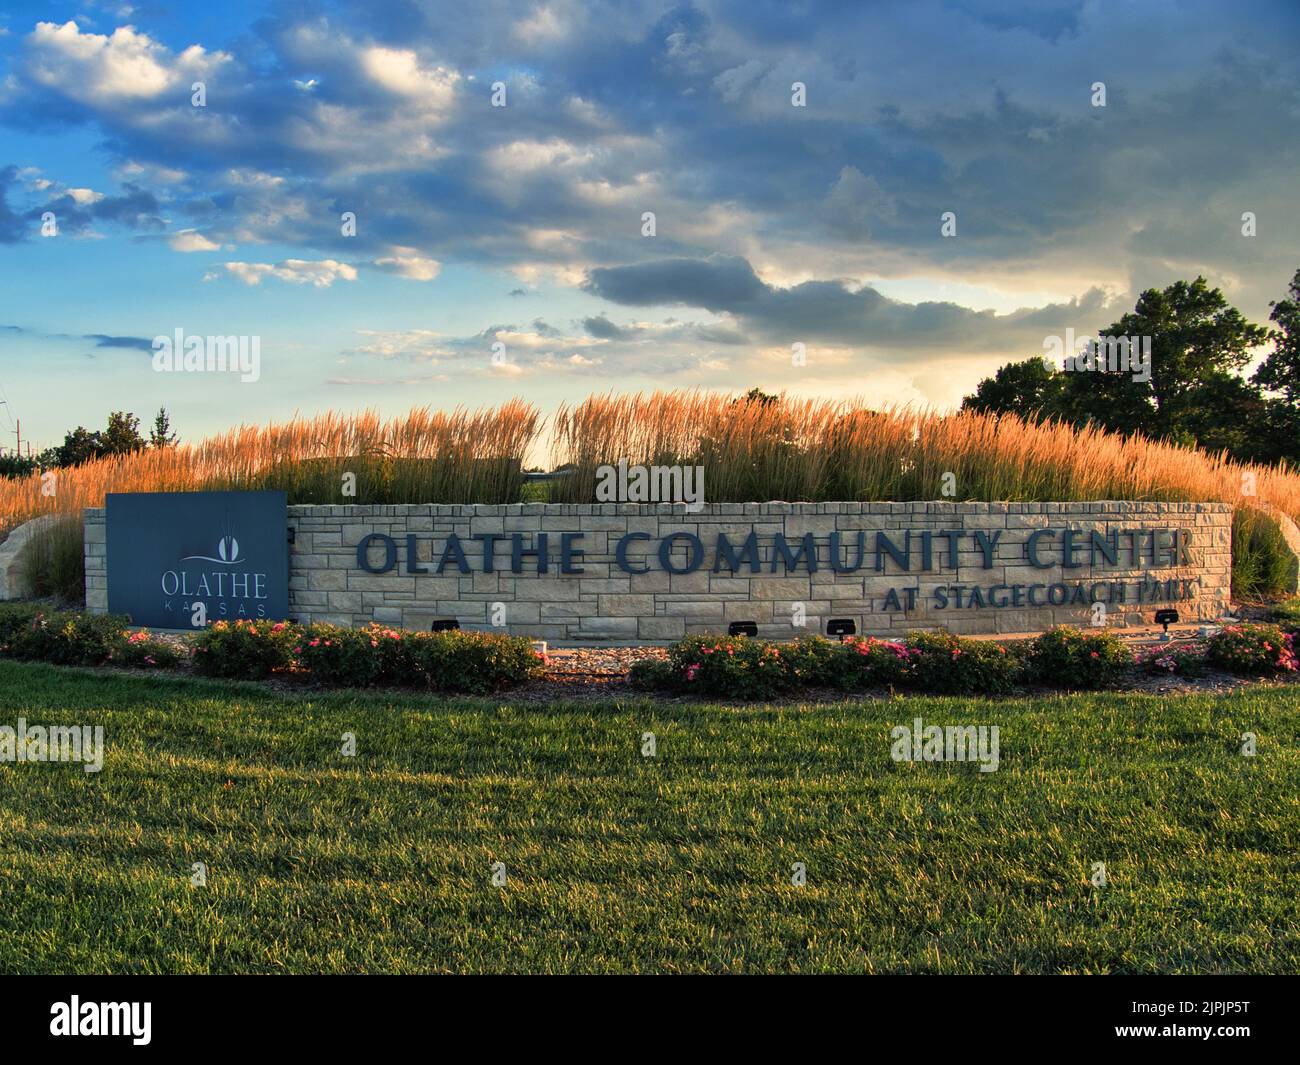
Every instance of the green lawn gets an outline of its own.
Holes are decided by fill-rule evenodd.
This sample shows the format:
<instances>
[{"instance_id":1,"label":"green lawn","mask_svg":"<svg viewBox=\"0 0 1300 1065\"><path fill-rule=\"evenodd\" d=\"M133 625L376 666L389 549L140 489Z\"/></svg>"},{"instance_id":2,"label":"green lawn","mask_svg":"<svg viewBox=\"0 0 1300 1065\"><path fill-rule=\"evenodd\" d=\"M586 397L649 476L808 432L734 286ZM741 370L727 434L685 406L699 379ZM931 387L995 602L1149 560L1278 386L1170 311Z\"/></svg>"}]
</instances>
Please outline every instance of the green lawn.
<instances>
[{"instance_id":1,"label":"green lawn","mask_svg":"<svg viewBox=\"0 0 1300 1065\"><path fill-rule=\"evenodd\" d=\"M0 765L0 972L852 971L873 972L1295 972L1300 970L1300 691L1270 689L1223 697L1072 696L1000 701L924 698L851 704L724 707L630 700L546 705L392 695L280 695L252 685L116 675L0 661L0 723L104 724L109 751L97 776L76 765ZM971 764L899 764L890 759L889 727L919 716L934 724L998 724L1002 768L982 775ZM1094 889L1088 878L1092 861L1107 863L1109 885ZM1259 734L1257 757L1238 754L1243 731ZM191 862L208 864L207 887L190 886ZM641 757L642 732L657 734L658 757ZM340 755L342 733L356 733L358 756ZM792 863L806 863L807 886L790 885ZM493 862L506 864L506 887L491 885Z\"/></svg>"}]
</instances>

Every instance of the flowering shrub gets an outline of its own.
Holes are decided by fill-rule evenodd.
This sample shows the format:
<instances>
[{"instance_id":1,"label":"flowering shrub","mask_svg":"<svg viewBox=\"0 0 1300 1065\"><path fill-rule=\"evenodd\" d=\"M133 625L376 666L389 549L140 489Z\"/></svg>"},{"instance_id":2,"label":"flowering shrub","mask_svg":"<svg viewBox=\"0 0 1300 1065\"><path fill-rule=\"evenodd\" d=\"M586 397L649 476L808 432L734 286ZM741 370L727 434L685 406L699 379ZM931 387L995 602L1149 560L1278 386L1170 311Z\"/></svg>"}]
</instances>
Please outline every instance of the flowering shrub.
<instances>
[{"instance_id":1,"label":"flowering shrub","mask_svg":"<svg viewBox=\"0 0 1300 1065\"><path fill-rule=\"evenodd\" d=\"M316 625L300 631L293 649L297 661L320 685L361 687L379 684L396 684L395 676L400 672L397 661L400 657L401 635L398 631L374 626L359 630L329 625Z\"/></svg>"},{"instance_id":2,"label":"flowering shrub","mask_svg":"<svg viewBox=\"0 0 1300 1065\"><path fill-rule=\"evenodd\" d=\"M801 655L795 649L798 645L786 645L743 637L695 635L677 642L669 650L669 675L671 685L703 694L725 694L741 698L760 698L789 691L811 680L807 673L802 679L797 671L800 660L807 667L812 653L810 648Z\"/></svg>"},{"instance_id":3,"label":"flowering shrub","mask_svg":"<svg viewBox=\"0 0 1300 1065\"><path fill-rule=\"evenodd\" d=\"M1207 641L1207 660L1213 665L1228 672L1251 675L1296 672L1297 666L1294 636L1275 625L1247 624L1226 627Z\"/></svg>"},{"instance_id":4,"label":"flowering shrub","mask_svg":"<svg viewBox=\"0 0 1300 1065\"><path fill-rule=\"evenodd\" d=\"M500 634L451 630L442 632L406 632L402 637L409 660L409 673L398 676L396 683L418 683L436 691L483 693L507 688L521 683L540 673L545 663L543 656L534 651L528 639Z\"/></svg>"},{"instance_id":5,"label":"flowering shrub","mask_svg":"<svg viewBox=\"0 0 1300 1065\"><path fill-rule=\"evenodd\" d=\"M209 675L255 679L275 673L296 673L326 686L414 686L439 691L484 693L515 685L538 673L543 663L527 639L496 634L453 631L436 633L399 630L376 624L358 630L323 624L303 627L282 622L216 622L197 639L194 658L196 669Z\"/></svg>"},{"instance_id":6,"label":"flowering shrub","mask_svg":"<svg viewBox=\"0 0 1300 1065\"><path fill-rule=\"evenodd\" d=\"M911 661L915 652L904 643L865 636L848 638L840 645L844 651L837 657L837 668L830 673L829 680L836 687L847 689L882 686L900 687L911 677Z\"/></svg>"},{"instance_id":7,"label":"flowering shrub","mask_svg":"<svg viewBox=\"0 0 1300 1065\"><path fill-rule=\"evenodd\" d=\"M137 668L170 668L176 665L181 656L174 644L150 634L147 630L132 631L123 630L118 641L111 651L110 662L115 665Z\"/></svg>"},{"instance_id":8,"label":"flowering shrub","mask_svg":"<svg viewBox=\"0 0 1300 1065\"><path fill-rule=\"evenodd\" d=\"M1028 661L1030 678L1046 686L1069 689L1088 689L1102 687L1119 681L1133 668L1134 660L1131 650L1113 633L1105 630L1089 631L1060 625L1039 636L1032 642Z\"/></svg>"},{"instance_id":9,"label":"flowering shrub","mask_svg":"<svg viewBox=\"0 0 1300 1065\"><path fill-rule=\"evenodd\" d=\"M106 662L122 639L121 633L128 621L125 617L109 615L89 615L51 610L26 604L6 604L0 615L0 652L24 659L34 659L69 665L98 665Z\"/></svg>"},{"instance_id":10,"label":"flowering shrub","mask_svg":"<svg viewBox=\"0 0 1300 1065\"><path fill-rule=\"evenodd\" d=\"M1140 671L1153 675L1175 675L1187 677L1201 676L1205 670L1206 649L1204 643L1185 641L1175 644L1163 644L1141 650L1136 654L1136 664Z\"/></svg>"},{"instance_id":11,"label":"flowering shrub","mask_svg":"<svg viewBox=\"0 0 1300 1065\"><path fill-rule=\"evenodd\" d=\"M281 621L239 619L233 622L223 621L214 622L198 636L194 646L193 659L196 672L208 676L241 679L263 679L274 673L290 673L296 666L295 649L302 628Z\"/></svg>"},{"instance_id":12,"label":"flowering shrub","mask_svg":"<svg viewBox=\"0 0 1300 1065\"><path fill-rule=\"evenodd\" d=\"M939 694L976 694L993 695L1004 694L1025 681L1025 665L1023 654L1017 649L1001 642L962 639L942 630L937 632L915 632L908 635L909 660L906 681L910 686L922 691Z\"/></svg>"}]
</instances>

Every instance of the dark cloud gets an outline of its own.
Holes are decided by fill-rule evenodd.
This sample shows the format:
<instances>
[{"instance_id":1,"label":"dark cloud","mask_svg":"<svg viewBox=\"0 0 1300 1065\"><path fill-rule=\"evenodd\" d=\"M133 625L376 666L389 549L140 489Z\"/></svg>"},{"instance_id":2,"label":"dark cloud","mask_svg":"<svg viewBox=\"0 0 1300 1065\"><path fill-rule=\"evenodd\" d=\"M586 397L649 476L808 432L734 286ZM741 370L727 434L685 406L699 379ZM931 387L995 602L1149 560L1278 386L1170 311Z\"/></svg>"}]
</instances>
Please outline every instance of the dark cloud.
<instances>
[{"instance_id":1,"label":"dark cloud","mask_svg":"<svg viewBox=\"0 0 1300 1065\"><path fill-rule=\"evenodd\" d=\"M628 335L626 331L622 329L604 316L598 316L585 318L582 323L588 335L601 339L625 339Z\"/></svg>"},{"instance_id":2,"label":"dark cloud","mask_svg":"<svg viewBox=\"0 0 1300 1065\"><path fill-rule=\"evenodd\" d=\"M152 338L104 334L87 334L71 335L64 333L50 333L10 324L0 325L0 330L18 335L36 338L69 341L93 341L96 349L118 349L153 352Z\"/></svg>"},{"instance_id":3,"label":"dark cloud","mask_svg":"<svg viewBox=\"0 0 1300 1065\"><path fill-rule=\"evenodd\" d=\"M153 352L153 347L152 339L143 337L117 336L101 334L88 334L85 339L96 341L96 348L112 348Z\"/></svg>"},{"instance_id":4,"label":"dark cloud","mask_svg":"<svg viewBox=\"0 0 1300 1065\"><path fill-rule=\"evenodd\" d=\"M26 218L38 222L45 212L52 212L56 217L60 232L75 235L91 231L96 223L116 224L132 230L160 231L166 227L157 198L151 192L127 183L123 195L107 196L90 203L79 204L70 192L62 192L44 204L27 211Z\"/></svg>"},{"instance_id":5,"label":"dark cloud","mask_svg":"<svg viewBox=\"0 0 1300 1065\"><path fill-rule=\"evenodd\" d=\"M10 165L0 169L0 244L12 244L24 241L26 234L26 224L23 219L13 212L8 205L8 191L16 179L17 167Z\"/></svg>"},{"instance_id":6,"label":"dark cloud","mask_svg":"<svg viewBox=\"0 0 1300 1065\"><path fill-rule=\"evenodd\" d=\"M1080 323L1089 323L1114 311L1101 290L1092 290L1076 301L998 315L991 311L977 311L949 302L930 301L912 304L890 299L871 287L852 288L840 281L810 281L782 289L762 282L746 260L732 257L714 257L697 261L675 259L593 270L585 287L593 294L623 305L684 305L732 316L759 339L782 344L800 340L845 345L923 349L995 350L1020 343L1038 342L1047 333ZM585 320L589 333L601 335L591 327L618 329L603 318Z\"/></svg>"},{"instance_id":7,"label":"dark cloud","mask_svg":"<svg viewBox=\"0 0 1300 1065\"><path fill-rule=\"evenodd\" d=\"M640 306L667 305L690 305L714 311L733 311L762 297L767 288L744 258L715 255L702 260L679 258L651 261L623 267L598 268L591 271L584 287L590 293L617 303Z\"/></svg>"}]
</instances>

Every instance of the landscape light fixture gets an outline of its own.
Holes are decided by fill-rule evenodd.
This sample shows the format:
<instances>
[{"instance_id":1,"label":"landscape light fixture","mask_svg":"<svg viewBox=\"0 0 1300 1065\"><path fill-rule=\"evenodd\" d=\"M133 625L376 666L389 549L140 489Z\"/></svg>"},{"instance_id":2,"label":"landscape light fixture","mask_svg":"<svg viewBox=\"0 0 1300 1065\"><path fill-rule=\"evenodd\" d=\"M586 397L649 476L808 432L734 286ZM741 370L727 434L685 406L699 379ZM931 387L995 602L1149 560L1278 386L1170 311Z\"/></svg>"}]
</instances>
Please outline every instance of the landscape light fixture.
<instances>
[{"instance_id":1,"label":"landscape light fixture","mask_svg":"<svg viewBox=\"0 0 1300 1065\"><path fill-rule=\"evenodd\" d=\"M856 634L856 625L853 619L832 619L827 622L826 632L828 636L834 636L839 637L842 642L844 637Z\"/></svg>"},{"instance_id":2,"label":"landscape light fixture","mask_svg":"<svg viewBox=\"0 0 1300 1065\"><path fill-rule=\"evenodd\" d=\"M453 619L440 619L432 622L431 627L431 632L456 631L460 629L460 625L458 621Z\"/></svg>"},{"instance_id":3,"label":"landscape light fixture","mask_svg":"<svg viewBox=\"0 0 1300 1065\"><path fill-rule=\"evenodd\" d=\"M1163 625L1164 633L1162 637L1162 641L1166 641L1170 639L1169 634L1169 624L1179 622L1179 615L1177 610L1171 608L1156 611L1154 617L1155 623Z\"/></svg>"},{"instance_id":4,"label":"landscape light fixture","mask_svg":"<svg viewBox=\"0 0 1300 1065\"><path fill-rule=\"evenodd\" d=\"M728 627L728 636L737 636L756 637L758 633L757 624L751 621L732 621Z\"/></svg>"}]
</instances>

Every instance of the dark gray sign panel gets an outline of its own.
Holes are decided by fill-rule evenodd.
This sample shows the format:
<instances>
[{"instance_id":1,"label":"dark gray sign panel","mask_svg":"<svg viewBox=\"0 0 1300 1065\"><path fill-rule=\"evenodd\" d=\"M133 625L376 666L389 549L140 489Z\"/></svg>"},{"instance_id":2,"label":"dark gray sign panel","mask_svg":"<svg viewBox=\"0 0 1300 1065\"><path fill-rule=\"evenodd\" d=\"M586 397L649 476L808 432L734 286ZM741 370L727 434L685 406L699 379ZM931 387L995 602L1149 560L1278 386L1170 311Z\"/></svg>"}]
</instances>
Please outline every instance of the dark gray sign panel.
<instances>
[{"instance_id":1,"label":"dark gray sign panel","mask_svg":"<svg viewBox=\"0 0 1300 1065\"><path fill-rule=\"evenodd\" d=\"M109 612L129 615L134 625L181 629L192 629L196 605L203 603L207 622L287 618L288 610L288 549L286 498L284 491L215 491L178 493L111 493L106 496L106 557Z\"/></svg>"}]
</instances>

